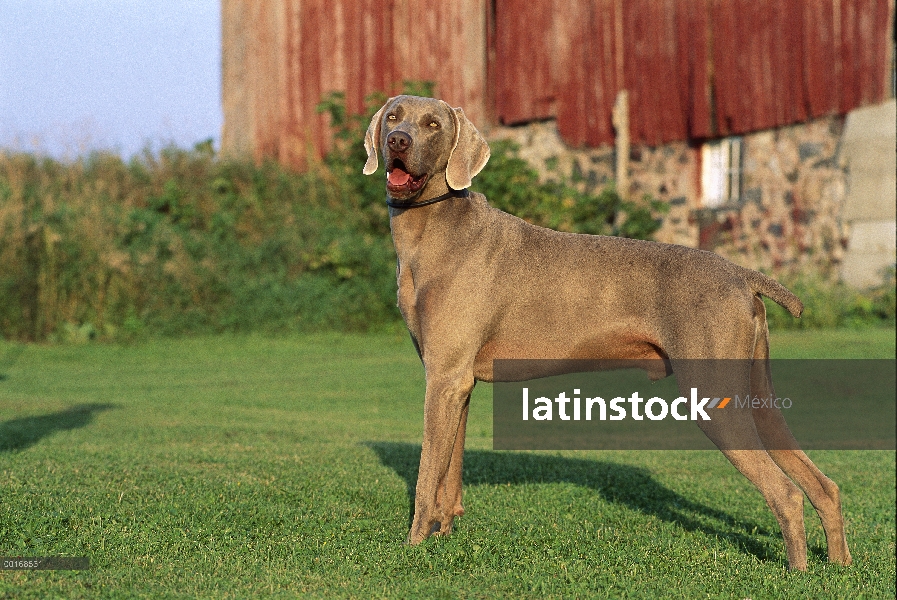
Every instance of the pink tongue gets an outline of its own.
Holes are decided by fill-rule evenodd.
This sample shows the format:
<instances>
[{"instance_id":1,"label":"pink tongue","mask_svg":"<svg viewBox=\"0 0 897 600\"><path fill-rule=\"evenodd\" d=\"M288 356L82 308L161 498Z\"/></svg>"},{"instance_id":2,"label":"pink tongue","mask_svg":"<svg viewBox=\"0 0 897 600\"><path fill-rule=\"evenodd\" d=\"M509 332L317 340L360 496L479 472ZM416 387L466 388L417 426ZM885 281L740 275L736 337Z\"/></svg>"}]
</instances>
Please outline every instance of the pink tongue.
<instances>
[{"instance_id":1,"label":"pink tongue","mask_svg":"<svg viewBox=\"0 0 897 600\"><path fill-rule=\"evenodd\" d=\"M388 175L388 179L389 183L393 185L400 186L405 184L412 178L409 174L401 170L402 169L394 168Z\"/></svg>"}]
</instances>

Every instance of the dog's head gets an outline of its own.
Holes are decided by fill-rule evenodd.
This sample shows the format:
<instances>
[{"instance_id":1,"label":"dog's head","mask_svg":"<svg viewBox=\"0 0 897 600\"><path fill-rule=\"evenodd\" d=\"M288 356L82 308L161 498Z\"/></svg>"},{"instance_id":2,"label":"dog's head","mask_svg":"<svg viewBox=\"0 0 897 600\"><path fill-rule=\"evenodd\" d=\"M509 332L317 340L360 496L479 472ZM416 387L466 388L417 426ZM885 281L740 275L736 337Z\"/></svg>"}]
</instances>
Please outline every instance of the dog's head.
<instances>
[{"instance_id":1,"label":"dog's head","mask_svg":"<svg viewBox=\"0 0 897 600\"><path fill-rule=\"evenodd\" d=\"M490 151L486 141L464 114L462 108L452 108L442 100L403 95L392 98L373 116L364 140L368 158L363 170L366 175L374 173L378 166L378 150L382 153L387 175L387 194L395 200L411 200L420 194L433 177L444 177L449 188L458 190L470 187L472 177L479 173L489 159Z\"/></svg>"}]
</instances>

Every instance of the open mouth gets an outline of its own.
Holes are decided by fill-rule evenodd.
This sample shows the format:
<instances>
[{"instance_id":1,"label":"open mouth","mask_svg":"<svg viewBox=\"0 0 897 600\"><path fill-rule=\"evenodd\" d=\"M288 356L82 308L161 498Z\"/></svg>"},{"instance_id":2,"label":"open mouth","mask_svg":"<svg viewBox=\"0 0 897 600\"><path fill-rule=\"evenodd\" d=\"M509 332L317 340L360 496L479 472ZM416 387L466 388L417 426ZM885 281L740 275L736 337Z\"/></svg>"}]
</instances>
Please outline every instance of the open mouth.
<instances>
[{"instance_id":1,"label":"open mouth","mask_svg":"<svg viewBox=\"0 0 897 600\"><path fill-rule=\"evenodd\" d=\"M391 167L387 172L387 182L386 187L391 197L398 198L407 197L421 190L428 178L428 174L424 174L416 177L409 173L405 164L401 159L396 159L392 161Z\"/></svg>"}]
</instances>

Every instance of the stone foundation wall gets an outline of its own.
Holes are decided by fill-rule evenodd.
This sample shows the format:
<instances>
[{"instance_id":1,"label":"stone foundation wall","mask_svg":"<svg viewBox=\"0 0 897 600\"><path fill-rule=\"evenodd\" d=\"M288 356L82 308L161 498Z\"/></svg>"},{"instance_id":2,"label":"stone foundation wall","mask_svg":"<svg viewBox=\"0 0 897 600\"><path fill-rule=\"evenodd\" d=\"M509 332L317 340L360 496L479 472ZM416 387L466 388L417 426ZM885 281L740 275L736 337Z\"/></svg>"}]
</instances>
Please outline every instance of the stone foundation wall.
<instances>
[{"instance_id":1,"label":"stone foundation wall","mask_svg":"<svg viewBox=\"0 0 897 600\"><path fill-rule=\"evenodd\" d=\"M834 116L802 124L749 134L742 138L740 198L713 209L702 208L700 196L700 147L681 142L656 147L634 146L630 153L630 199L637 201L646 194L667 202L670 208L655 239L714 251L744 266L778 274L815 273L825 277L835 277L844 255L846 236L841 220L844 205L846 172L836 160L844 119ZM546 178L556 177L558 173L577 175L585 189L596 192L614 181L615 148L575 149L566 147L559 137L554 123L549 121L517 127L496 127L486 132L488 139L512 139L521 145L521 155Z\"/></svg>"},{"instance_id":2,"label":"stone foundation wall","mask_svg":"<svg viewBox=\"0 0 897 600\"><path fill-rule=\"evenodd\" d=\"M846 194L846 173L837 163L838 142L843 128L843 117L831 117L807 123L745 135L742 142L741 198L716 209L695 211L695 218L699 227L699 246L716 252L747 267L777 273L816 273L827 278L836 277L844 254L846 239L841 220Z\"/></svg>"}]
</instances>

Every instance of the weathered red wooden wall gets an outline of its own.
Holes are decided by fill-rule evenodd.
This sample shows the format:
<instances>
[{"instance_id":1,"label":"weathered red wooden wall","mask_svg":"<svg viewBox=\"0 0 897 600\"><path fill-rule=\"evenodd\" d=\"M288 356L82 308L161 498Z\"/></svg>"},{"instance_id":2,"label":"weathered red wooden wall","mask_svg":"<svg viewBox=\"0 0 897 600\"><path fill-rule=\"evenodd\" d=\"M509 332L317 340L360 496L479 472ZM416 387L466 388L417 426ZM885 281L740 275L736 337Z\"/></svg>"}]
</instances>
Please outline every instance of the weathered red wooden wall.
<instances>
[{"instance_id":1,"label":"weathered red wooden wall","mask_svg":"<svg viewBox=\"0 0 897 600\"><path fill-rule=\"evenodd\" d=\"M719 134L740 133L778 126L832 113L845 113L856 107L882 101L887 96L886 75L888 71L888 32L892 18L887 0L803 0L731 0L725 4L714 2L711 12L711 26L714 32L713 57L716 130Z\"/></svg>"},{"instance_id":2,"label":"weathered red wooden wall","mask_svg":"<svg viewBox=\"0 0 897 600\"><path fill-rule=\"evenodd\" d=\"M633 142L655 145L669 141L743 133L797 122L830 113L844 113L859 106L882 101L887 95L889 28L893 15L888 0L595 0L535 3L530 0L496 0L495 52L496 116L506 124L556 116L562 137L574 146L613 143L612 107L622 79L630 96L630 131ZM616 19L621 19L622 40L615 39Z\"/></svg>"},{"instance_id":3,"label":"weathered red wooden wall","mask_svg":"<svg viewBox=\"0 0 897 600\"><path fill-rule=\"evenodd\" d=\"M222 0L224 75L223 99L225 116L223 146L236 149L250 147L257 158L272 157L289 164L303 165L310 154L319 154L328 148L331 140L328 117L316 113L315 107L330 91L345 91L349 111L361 112L366 96L372 92L400 93L403 80L434 81L438 95L454 106L461 106L475 122L486 122L486 0L458 0L437 4L416 0ZM237 86L251 87L250 94L228 89ZM238 117L245 111L253 115L248 119Z\"/></svg>"},{"instance_id":4,"label":"weathered red wooden wall","mask_svg":"<svg viewBox=\"0 0 897 600\"><path fill-rule=\"evenodd\" d=\"M623 65L625 85L630 97L630 135L633 142L655 145L670 141L711 135L708 54L708 21L705 0L640 0L624 3L623 26ZM602 140L607 144L612 140L612 136Z\"/></svg>"},{"instance_id":5,"label":"weathered red wooden wall","mask_svg":"<svg viewBox=\"0 0 897 600\"><path fill-rule=\"evenodd\" d=\"M561 136L573 146L609 144L615 139L610 114L619 89L629 89L631 141L655 146L670 141L736 134L778 126L881 101L886 97L893 0L457 0L437 4L423 0L222 0L225 125L221 144L227 149L250 149L257 157L270 156L291 164L303 164L310 153L322 153L331 143L327 116L315 114L315 105L330 91L345 91L349 110L361 111L365 96L374 91L399 92L402 80L434 80L437 94L454 106L462 106L475 123L516 123L556 117Z\"/></svg>"}]
</instances>

